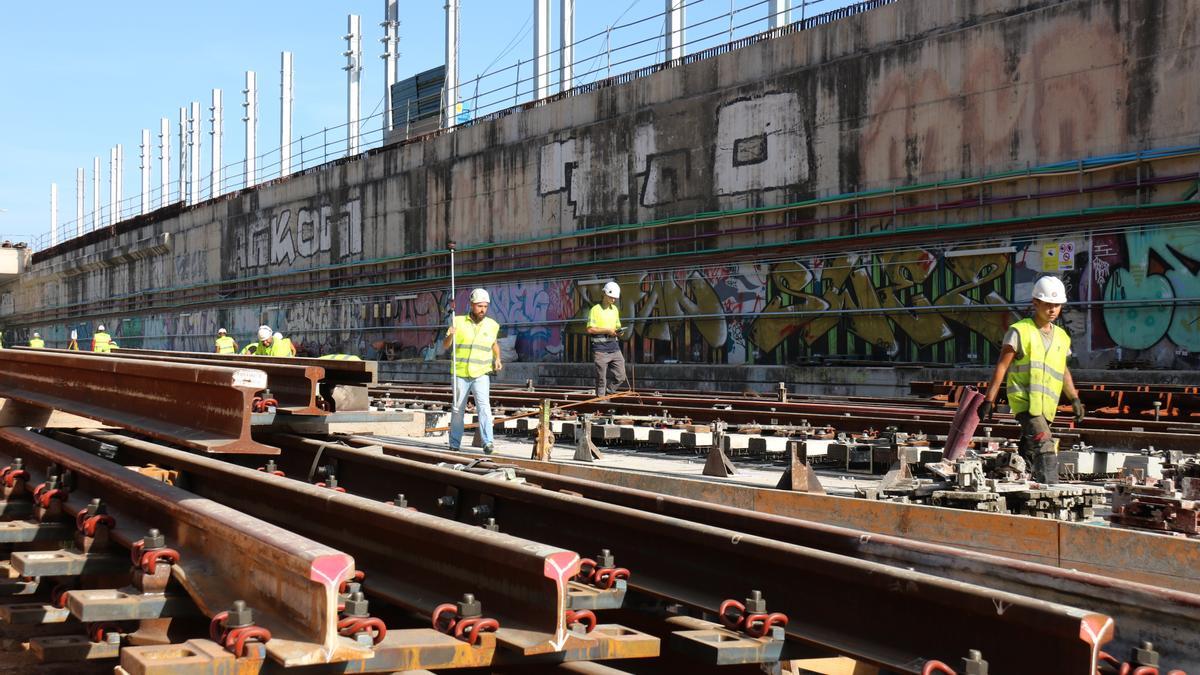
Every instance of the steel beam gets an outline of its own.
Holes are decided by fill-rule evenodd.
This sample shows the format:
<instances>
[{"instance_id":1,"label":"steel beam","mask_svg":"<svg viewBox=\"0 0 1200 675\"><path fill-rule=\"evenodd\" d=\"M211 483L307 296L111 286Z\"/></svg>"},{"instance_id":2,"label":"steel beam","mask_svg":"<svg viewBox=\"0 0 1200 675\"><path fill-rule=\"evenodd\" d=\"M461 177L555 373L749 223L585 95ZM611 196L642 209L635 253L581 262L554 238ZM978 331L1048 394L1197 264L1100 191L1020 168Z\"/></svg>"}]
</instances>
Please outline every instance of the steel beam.
<instances>
[{"instance_id":1,"label":"steel beam","mask_svg":"<svg viewBox=\"0 0 1200 675\"><path fill-rule=\"evenodd\" d=\"M269 628L274 636L267 646L270 657L284 665L304 665L348 658L356 651L336 634L338 584L350 576L356 564L350 556L217 503L101 459L76 448L23 429L4 428L0 430L0 452L9 457L21 457L34 480L44 476L51 465L73 476L69 503L86 503L93 498L102 498L117 523L109 534L116 543L128 547L152 526L162 531L170 547L180 551L180 562L173 566L173 575L207 616L226 609L238 598L254 607L259 624Z\"/></svg>"},{"instance_id":2,"label":"steel beam","mask_svg":"<svg viewBox=\"0 0 1200 675\"><path fill-rule=\"evenodd\" d=\"M218 354L202 352L186 352L163 350L133 349L122 349L119 354L149 355L194 358L215 362L235 364L239 367L257 368L261 364L278 364L317 367L324 368L324 382L332 384L369 385L377 383L378 362L365 360L349 361L300 357L264 357L235 354Z\"/></svg>"},{"instance_id":3,"label":"steel beam","mask_svg":"<svg viewBox=\"0 0 1200 675\"><path fill-rule=\"evenodd\" d=\"M303 482L310 467L323 465L313 452L302 469L290 462L295 480L99 430L80 430L78 434L120 446L117 462L169 466L186 474L190 492L346 551L366 573L364 590L427 617L442 603L458 601L464 593L472 593L482 601L484 615L500 620L499 643L526 656L582 649L594 641L568 633L564 620L568 581L578 571L580 560L576 552L398 507Z\"/></svg>"},{"instance_id":4,"label":"steel beam","mask_svg":"<svg viewBox=\"0 0 1200 675\"><path fill-rule=\"evenodd\" d=\"M402 491L417 508L436 508L439 498L454 493L454 507L439 510L446 516L474 523L491 516L504 532L577 550L611 549L620 565L631 570L630 588L715 613L725 598L743 598L752 588L763 591L773 610L789 614L788 636L802 644L854 657L903 672L917 673L928 659L953 661L975 648L987 654L997 672L1018 672L1033 662L1047 672L1093 674L1100 645L1112 639L1112 619L1099 613L818 550L765 537L459 471L298 437L275 437L288 446L279 467L291 474L312 462L317 451L323 452L322 462L334 464L341 485L354 492L385 500Z\"/></svg>"},{"instance_id":5,"label":"steel beam","mask_svg":"<svg viewBox=\"0 0 1200 675\"><path fill-rule=\"evenodd\" d=\"M277 454L279 450L251 440L250 434L251 398L266 387L267 377L263 371L244 368L143 362L90 354L49 353L42 350L0 349L0 392L6 397L42 407L57 409L129 429L165 441L208 452L223 453Z\"/></svg>"}]
</instances>

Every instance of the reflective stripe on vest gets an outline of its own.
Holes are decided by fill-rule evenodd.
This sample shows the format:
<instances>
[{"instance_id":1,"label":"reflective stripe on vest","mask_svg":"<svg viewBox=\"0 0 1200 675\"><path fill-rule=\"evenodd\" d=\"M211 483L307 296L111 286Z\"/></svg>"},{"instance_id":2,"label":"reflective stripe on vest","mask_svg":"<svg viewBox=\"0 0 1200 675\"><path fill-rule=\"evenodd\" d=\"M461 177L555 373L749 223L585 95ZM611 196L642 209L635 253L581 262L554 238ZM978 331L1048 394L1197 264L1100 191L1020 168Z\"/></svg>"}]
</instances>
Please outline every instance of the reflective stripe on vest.
<instances>
[{"instance_id":1,"label":"reflective stripe on vest","mask_svg":"<svg viewBox=\"0 0 1200 675\"><path fill-rule=\"evenodd\" d=\"M329 354L318 357L319 359L330 360L353 361L359 361L362 359L356 355L344 354Z\"/></svg>"},{"instance_id":2,"label":"reflective stripe on vest","mask_svg":"<svg viewBox=\"0 0 1200 675\"><path fill-rule=\"evenodd\" d=\"M93 352L100 353L107 353L111 352L112 344L112 339L110 335L105 332L98 332L93 335Z\"/></svg>"},{"instance_id":3,"label":"reflective stripe on vest","mask_svg":"<svg viewBox=\"0 0 1200 675\"><path fill-rule=\"evenodd\" d=\"M1062 328L1053 325L1051 346L1047 352L1041 332L1032 319L1025 319L1012 325L1021 340L1021 356L1010 365L1006 380L1009 406L1013 413L1026 412L1035 416L1042 416L1049 421L1054 421L1067 367L1066 361L1070 346L1070 338Z\"/></svg>"},{"instance_id":4,"label":"reflective stripe on vest","mask_svg":"<svg viewBox=\"0 0 1200 675\"><path fill-rule=\"evenodd\" d=\"M236 343L233 338L226 336L222 336L215 339L215 345L219 354L232 354L236 353L237 347Z\"/></svg>"},{"instance_id":5,"label":"reflective stripe on vest","mask_svg":"<svg viewBox=\"0 0 1200 675\"><path fill-rule=\"evenodd\" d=\"M493 359L492 350L499 332L499 323L486 317L477 324L468 316L456 316L454 320L455 330L454 341L455 373L458 377L475 378L487 374L492 370Z\"/></svg>"}]
</instances>

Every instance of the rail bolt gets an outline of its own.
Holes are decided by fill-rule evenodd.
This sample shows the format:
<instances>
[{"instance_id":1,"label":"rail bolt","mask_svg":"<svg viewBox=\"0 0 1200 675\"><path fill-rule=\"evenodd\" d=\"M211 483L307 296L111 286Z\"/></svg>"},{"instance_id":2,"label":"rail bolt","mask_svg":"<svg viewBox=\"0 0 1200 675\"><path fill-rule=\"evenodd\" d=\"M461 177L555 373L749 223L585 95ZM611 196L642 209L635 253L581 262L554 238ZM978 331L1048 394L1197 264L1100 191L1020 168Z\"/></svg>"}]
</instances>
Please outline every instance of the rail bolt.
<instances>
[{"instance_id":1,"label":"rail bolt","mask_svg":"<svg viewBox=\"0 0 1200 675\"><path fill-rule=\"evenodd\" d=\"M971 649L963 660L963 675L988 675L988 662L982 658L982 653L978 650Z\"/></svg>"},{"instance_id":2,"label":"rail bolt","mask_svg":"<svg viewBox=\"0 0 1200 675\"><path fill-rule=\"evenodd\" d=\"M150 528L143 539L143 550L153 550L160 549L165 547L165 538L157 528Z\"/></svg>"},{"instance_id":3,"label":"rail bolt","mask_svg":"<svg viewBox=\"0 0 1200 675\"><path fill-rule=\"evenodd\" d=\"M460 618L473 618L482 616L481 602L477 600L472 593L464 593L461 600L457 604L458 614Z\"/></svg>"},{"instance_id":4,"label":"rail bolt","mask_svg":"<svg viewBox=\"0 0 1200 675\"><path fill-rule=\"evenodd\" d=\"M445 495L438 498L436 502L436 505L444 509L454 509L458 500L452 495Z\"/></svg>"},{"instance_id":5,"label":"rail bolt","mask_svg":"<svg viewBox=\"0 0 1200 675\"><path fill-rule=\"evenodd\" d=\"M489 517L486 522L482 526L483 528L494 532L499 532L499 528L498 524L495 519L496 518Z\"/></svg>"},{"instance_id":6,"label":"rail bolt","mask_svg":"<svg viewBox=\"0 0 1200 675\"><path fill-rule=\"evenodd\" d=\"M602 549L600 553L596 558L596 566L599 568L611 568L615 567L615 558L612 554L610 549Z\"/></svg>"},{"instance_id":7,"label":"rail bolt","mask_svg":"<svg viewBox=\"0 0 1200 675\"><path fill-rule=\"evenodd\" d=\"M403 508L407 508L408 504L404 493L398 493L396 497L392 501L392 505L396 507Z\"/></svg>"},{"instance_id":8,"label":"rail bolt","mask_svg":"<svg viewBox=\"0 0 1200 675\"><path fill-rule=\"evenodd\" d=\"M369 616L369 603L361 591L355 591L348 596L342 614L347 617L364 618Z\"/></svg>"},{"instance_id":9,"label":"rail bolt","mask_svg":"<svg viewBox=\"0 0 1200 675\"><path fill-rule=\"evenodd\" d=\"M233 608L229 610L224 622L225 628L229 629L240 628L254 625L253 611L244 600L238 600L233 603Z\"/></svg>"},{"instance_id":10,"label":"rail bolt","mask_svg":"<svg viewBox=\"0 0 1200 675\"><path fill-rule=\"evenodd\" d=\"M1136 666L1142 667L1159 668L1159 655L1151 642L1143 641L1140 646L1132 650L1132 660Z\"/></svg>"},{"instance_id":11,"label":"rail bolt","mask_svg":"<svg viewBox=\"0 0 1200 675\"><path fill-rule=\"evenodd\" d=\"M766 603L760 590L752 590L751 596L745 600L745 610L747 614L761 614L766 613Z\"/></svg>"}]
</instances>

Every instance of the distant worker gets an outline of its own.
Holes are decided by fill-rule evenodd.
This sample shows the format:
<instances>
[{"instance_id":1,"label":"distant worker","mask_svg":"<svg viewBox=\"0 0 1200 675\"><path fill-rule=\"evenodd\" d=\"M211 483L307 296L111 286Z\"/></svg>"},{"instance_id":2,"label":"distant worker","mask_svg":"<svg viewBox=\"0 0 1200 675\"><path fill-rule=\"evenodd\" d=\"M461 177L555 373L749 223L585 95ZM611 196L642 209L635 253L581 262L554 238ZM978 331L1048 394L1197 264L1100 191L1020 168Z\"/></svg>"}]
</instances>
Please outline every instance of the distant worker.
<instances>
[{"instance_id":1,"label":"distant worker","mask_svg":"<svg viewBox=\"0 0 1200 675\"><path fill-rule=\"evenodd\" d=\"M218 329L218 335L215 341L215 353L220 354L236 354L238 350L238 344L233 338L228 336L225 328Z\"/></svg>"},{"instance_id":2,"label":"distant worker","mask_svg":"<svg viewBox=\"0 0 1200 675\"><path fill-rule=\"evenodd\" d=\"M268 325L261 325L257 332L258 341L250 343L241 350L242 354L258 355L263 356L270 356L273 339L273 331Z\"/></svg>"},{"instance_id":3,"label":"distant worker","mask_svg":"<svg viewBox=\"0 0 1200 675\"><path fill-rule=\"evenodd\" d=\"M297 354L297 349L289 338L284 337L280 332L273 333L272 348L271 356L282 357L295 357Z\"/></svg>"},{"instance_id":4,"label":"distant worker","mask_svg":"<svg viewBox=\"0 0 1200 675\"><path fill-rule=\"evenodd\" d=\"M592 306L588 314L587 331L590 337L596 372L596 396L601 397L615 393L618 387L625 382L625 361L618 340L627 336L630 330L621 326L617 304L620 297L620 286L614 282L609 282L604 285L601 303ZM607 376L611 373L611 383Z\"/></svg>"},{"instance_id":5,"label":"distant worker","mask_svg":"<svg viewBox=\"0 0 1200 675\"><path fill-rule=\"evenodd\" d=\"M1066 290L1061 280L1052 276L1044 276L1037 280L1032 293L1034 316L1012 324L1003 339L1001 353L983 402L977 411L981 421L991 417L1001 382L1006 379L1006 389L1009 406L1021 427L1020 452L1030 464L1035 482L1050 484L1058 483L1058 459L1049 424L1055 419L1060 396L1064 390L1072 406L1076 424L1082 422L1086 413L1067 366L1067 359L1070 354L1070 338L1064 330L1053 323L1059 316L1066 299Z\"/></svg>"},{"instance_id":6,"label":"distant worker","mask_svg":"<svg viewBox=\"0 0 1200 675\"><path fill-rule=\"evenodd\" d=\"M29 342L29 347L35 349L45 349L45 341L41 338L40 333L34 332Z\"/></svg>"},{"instance_id":7,"label":"distant worker","mask_svg":"<svg viewBox=\"0 0 1200 675\"><path fill-rule=\"evenodd\" d=\"M92 351L96 353L109 353L114 349L118 348L117 344L105 330L105 326L101 324L97 326L97 331L93 334Z\"/></svg>"},{"instance_id":8,"label":"distant worker","mask_svg":"<svg viewBox=\"0 0 1200 675\"><path fill-rule=\"evenodd\" d=\"M471 312L466 316L455 316L442 343L442 350L448 349L453 343L453 351L456 400L453 404L449 443L452 450L460 450L464 427L464 418L468 394L474 392L478 426L484 446L483 452L490 455L493 451L493 421L490 405L490 372L499 373L503 368L498 340L500 326L495 320L486 317L491 298L485 289L477 288L470 293Z\"/></svg>"}]
</instances>

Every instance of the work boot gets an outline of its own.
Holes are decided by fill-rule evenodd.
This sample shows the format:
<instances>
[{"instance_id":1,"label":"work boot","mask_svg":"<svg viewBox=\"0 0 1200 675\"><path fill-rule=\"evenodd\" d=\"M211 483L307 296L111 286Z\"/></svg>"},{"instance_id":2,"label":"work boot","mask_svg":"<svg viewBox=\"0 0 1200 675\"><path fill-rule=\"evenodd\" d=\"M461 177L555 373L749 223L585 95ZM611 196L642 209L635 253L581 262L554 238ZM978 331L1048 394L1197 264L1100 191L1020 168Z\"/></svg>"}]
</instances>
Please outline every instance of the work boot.
<instances>
[{"instance_id":1,"label":"work boot","mask_svg":"<svg viewBox=\"0 0 1200 675\"><path fill-rule=\"evenodd\" d=\"M1058 467L1058 458L1056 453L1041 453L1035 456L1033 464L1033 477L1036 482L1049 485L1059 484Z\"/></svg>"},{"instance_id":2,"label":"work boot","mask_svg":"<svg viewBox=\"0 0 1200 675\"><path fill-rule=\"evenodd\" d=\"M483 453L488 455L493 454L494 450L493 444L489 443L483 446Z\"/></svg>"}]
</instances>

